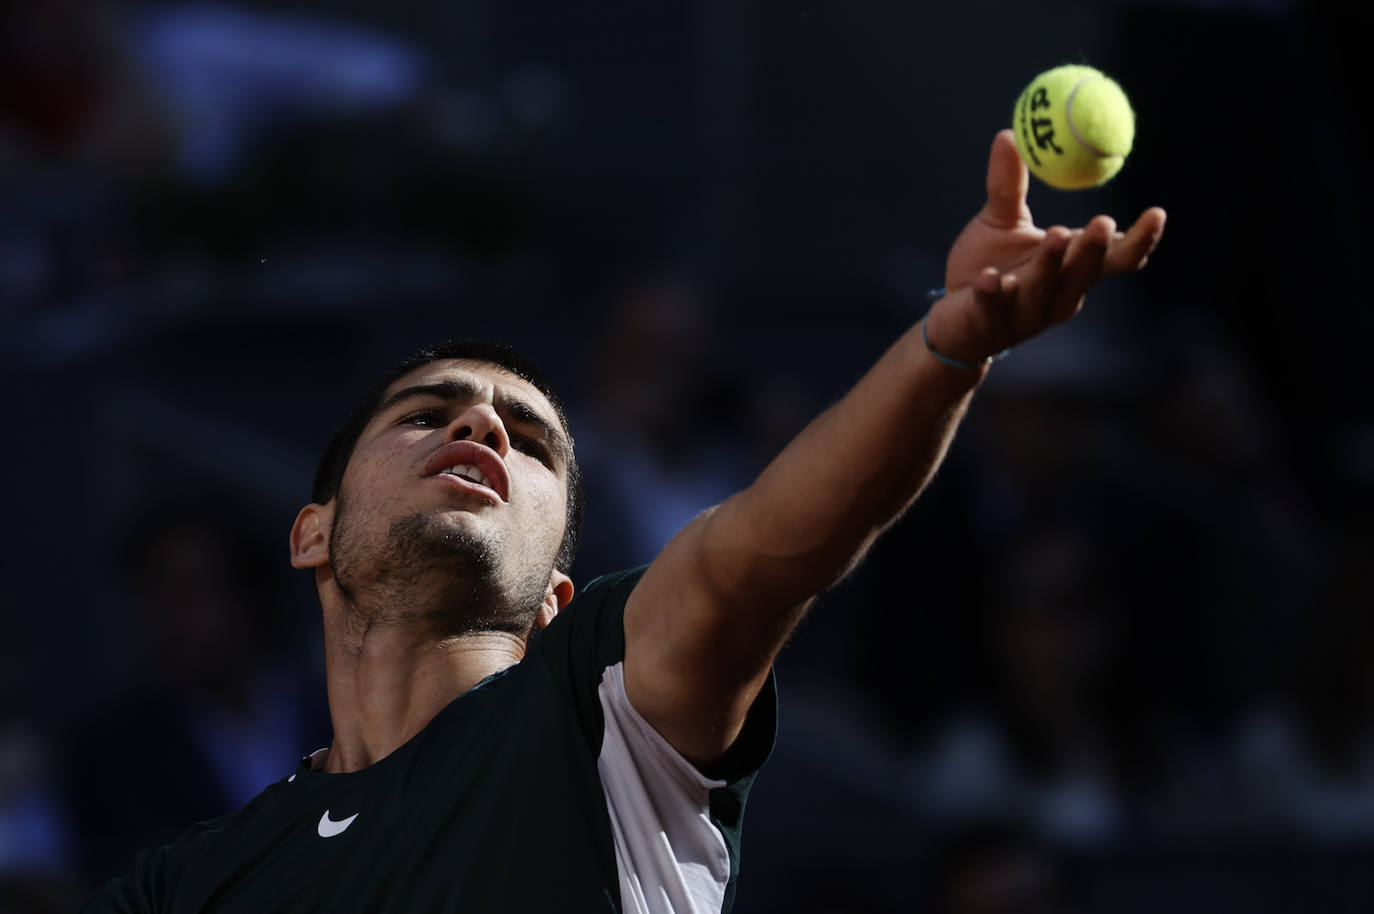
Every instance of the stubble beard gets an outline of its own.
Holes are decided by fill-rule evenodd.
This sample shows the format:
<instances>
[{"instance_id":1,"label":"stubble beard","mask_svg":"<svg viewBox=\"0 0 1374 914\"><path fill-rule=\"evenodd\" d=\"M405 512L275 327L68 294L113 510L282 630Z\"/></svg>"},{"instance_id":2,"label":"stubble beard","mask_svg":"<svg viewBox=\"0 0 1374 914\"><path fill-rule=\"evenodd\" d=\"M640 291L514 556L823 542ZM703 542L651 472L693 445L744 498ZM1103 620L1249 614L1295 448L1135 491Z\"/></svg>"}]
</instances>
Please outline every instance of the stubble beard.
<instances>
[{"instance_id":1,"label":"stubble beard","mask_svg":"<svg viewBox=\"0 0 1374 914\"><path fill-rule=\"evenodd\" d=\"M349 627L362 633L379 624L423 626L436 639L483 632L507 632L523 637L530 633L553 567L541 569L521 556L512 557L506 543L499 536L479 534L467 525L418 512L394 519L380 547L366 542L353 507L341 491L332 525L329 551L334 580L344 599Z\"/></svg>"}]
</instances>

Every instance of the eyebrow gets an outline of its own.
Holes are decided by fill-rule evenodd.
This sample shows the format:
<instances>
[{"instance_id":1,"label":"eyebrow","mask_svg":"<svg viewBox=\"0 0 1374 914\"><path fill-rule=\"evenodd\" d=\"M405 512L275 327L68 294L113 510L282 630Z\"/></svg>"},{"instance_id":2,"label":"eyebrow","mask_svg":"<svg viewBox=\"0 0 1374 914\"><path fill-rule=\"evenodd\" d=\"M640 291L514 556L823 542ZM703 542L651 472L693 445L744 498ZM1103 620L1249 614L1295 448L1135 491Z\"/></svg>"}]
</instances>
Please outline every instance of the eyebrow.
<instances>
[{"instance_id":1,"label":"eyebrow","mask_svg":"<svg viewBox=\"0 0 1374 914\"><path fill-rule=\"evenodd\" d=\"M535 410L533 406L524 400L503 392L497 399L494 405L498 415L537 429L540 435L566 466L570 462L571 446L564 434ZM479 392L479 385L471 379L451 379L427 384L410 386L395 392L381 403L375 413L379 416L408 400L424 397L431 397L448 402L464 401L469 402L475 399Z\"/></svg>"}]
</instances>

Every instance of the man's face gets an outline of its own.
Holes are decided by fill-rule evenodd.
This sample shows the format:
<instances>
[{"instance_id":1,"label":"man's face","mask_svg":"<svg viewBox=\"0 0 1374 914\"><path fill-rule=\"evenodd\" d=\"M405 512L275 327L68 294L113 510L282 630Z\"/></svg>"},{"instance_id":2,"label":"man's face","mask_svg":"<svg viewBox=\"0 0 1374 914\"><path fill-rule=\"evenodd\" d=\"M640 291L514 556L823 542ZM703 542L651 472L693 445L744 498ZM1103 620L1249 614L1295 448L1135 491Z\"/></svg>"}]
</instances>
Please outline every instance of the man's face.
<instances>
[{"instance_id":1,"label":"man's face","mask_svg":"<svg viewBox=\"0 0 1374 914\"><path fill-rule=\"evenodd\" d=\"M547 588L566 522L570 446L551 403L532 384L492 364L463 360L442 360L420 367L392 383L381 399L381 406L359 438L335 500L328 555L336 583L349 602L375 615L416 613L430 618L448 634L485 628L527 632Z\"/></svg>"}]
</instances>

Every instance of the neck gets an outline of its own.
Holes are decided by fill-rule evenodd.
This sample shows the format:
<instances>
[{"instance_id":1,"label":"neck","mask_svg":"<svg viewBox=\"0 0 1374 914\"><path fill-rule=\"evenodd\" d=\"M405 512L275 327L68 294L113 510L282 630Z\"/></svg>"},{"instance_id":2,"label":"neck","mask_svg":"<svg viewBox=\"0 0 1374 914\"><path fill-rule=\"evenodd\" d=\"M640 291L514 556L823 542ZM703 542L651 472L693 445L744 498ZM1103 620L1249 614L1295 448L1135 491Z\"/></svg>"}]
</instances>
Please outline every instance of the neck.
<instances>
[{"instance_id":1,"label":"neck","mask_svg":"<svg viewBox=\"0 0 1374 914\"><path fill-rule=\"evenodd\" d=\"M386 757L423 729L443 707L487 677L520 661L525 653L525 639L505 632L477 632L438 639L422 626L399 621L373 623L363 631L349 630L336 613L325 612L325 641L327 689L334 735L324 766L325 772L338 773L360 770Z\"/></svg>"}]
</instances>

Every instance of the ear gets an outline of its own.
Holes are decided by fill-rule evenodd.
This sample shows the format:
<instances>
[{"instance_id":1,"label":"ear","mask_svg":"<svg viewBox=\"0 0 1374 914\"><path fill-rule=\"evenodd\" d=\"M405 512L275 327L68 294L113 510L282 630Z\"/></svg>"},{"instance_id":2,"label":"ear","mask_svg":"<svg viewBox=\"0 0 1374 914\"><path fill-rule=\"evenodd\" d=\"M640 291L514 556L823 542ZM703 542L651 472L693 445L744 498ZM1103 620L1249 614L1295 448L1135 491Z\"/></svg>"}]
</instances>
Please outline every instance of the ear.
<instances>
[{"instance_id":1,"label":"ear","mask_svg":"<svg viewBox=\"0 0 1374 914\"><path fill-rule=\"evenodd\" d=\"M332 502L328 505L310 504L301 509L292 526L290 534L290 559L292 566L298 569L317 568L327 564L329 555L329 534L333 508Z\"/></svg>"},{"instance_id":2,"label":"ear","mask_svg":"<svg viewBox=\"0 0 1374 914\"><path fill-rule=\"evenodd\" d=\"M555 568L551 574L549 584L535 620L535 629L540 630L549 624L561 609L571 602L575 589L571 578Z\"/></svg>"}]
</instances>

